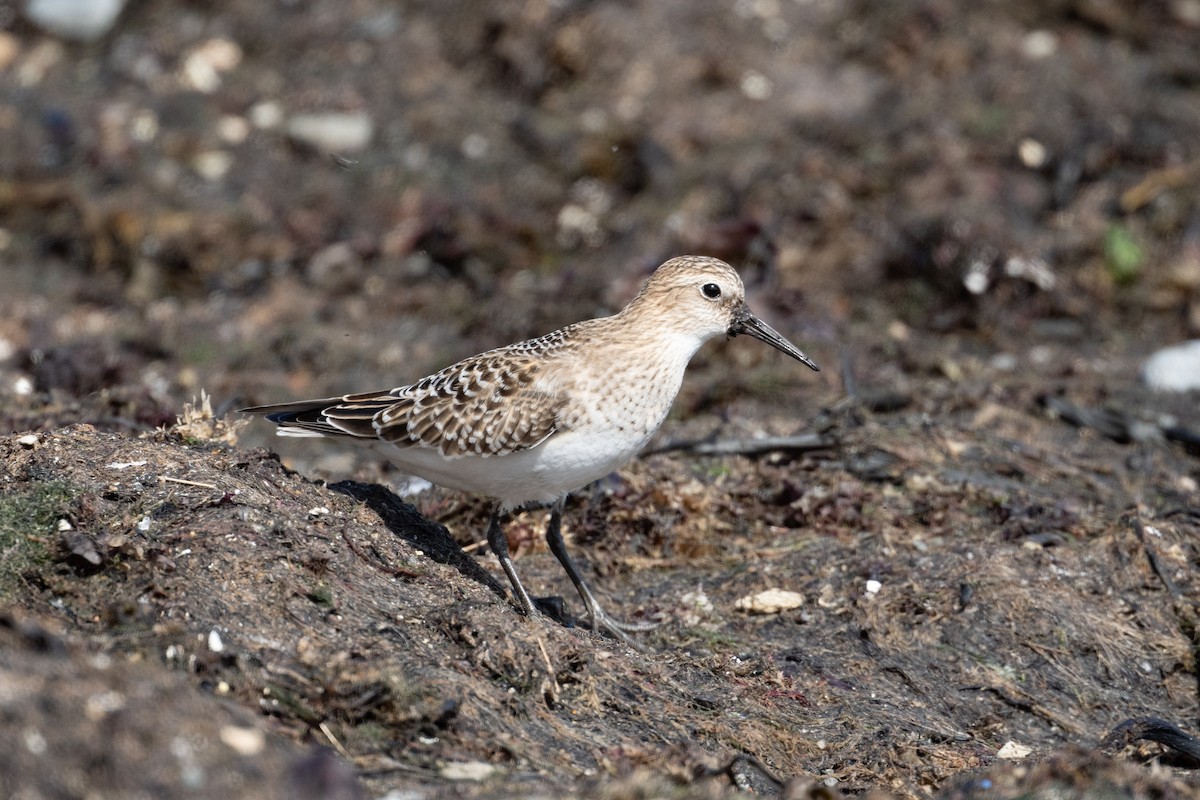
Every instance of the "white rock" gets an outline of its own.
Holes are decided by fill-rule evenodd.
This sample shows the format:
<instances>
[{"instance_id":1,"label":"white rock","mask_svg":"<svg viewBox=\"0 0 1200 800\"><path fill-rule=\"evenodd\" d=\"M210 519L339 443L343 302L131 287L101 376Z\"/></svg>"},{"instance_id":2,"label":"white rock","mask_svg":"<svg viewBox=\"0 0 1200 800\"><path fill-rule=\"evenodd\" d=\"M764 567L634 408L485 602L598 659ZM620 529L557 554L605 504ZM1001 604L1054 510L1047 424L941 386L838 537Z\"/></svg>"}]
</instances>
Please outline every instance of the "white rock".
<instances>
[{"instance_id":1,"label":"white rock","mask_svg":"<svg viewBox=\"0 0 1200 800\"><path fill-rule=\"evenodd\" d=\"M35 447L38 443L39 440L37 434L28 434L20 437L17 441L22 447L31 448Z\"/></svg>"},{"instance_id":2,"label":"white rock","mask_svg":"<svg viewBox=\"0 0 1200 800\"><path fill-rule=\"evenodd\" d=\"M803 594L777 588L772 588L753 595L744 597L735 602L735 607L738 611L761 615L776 614L800 607L804 602Z\"/></svg>"},{"instance_id":3,"label":"white rock","mask_svg":"<svg viewBox=\"0 0 1200 800\"><path fill-rule=\"evenodd\" d=\"M1183 392L1200 388L1200 340L1192 340L1159 350L1147 359L1142 370L1143 381L1151 388L1161 391Z\"/></svg>"},{"instance_id":4,"label":"white rock","mask_svg":"<svg viewBox=\"0 0 1200 800\"><path fill-rule=\"evenodd\" d=\"M226 175L233 164L233 156L225 150L208 150L198 153L193 157L192 166L195 172L202 178L210 182L217 182Z\"/></svg>"},{"instance_id":5,"label":"white rock","mask_svg":"<svg viewBox=\"0 0 1200 800\"><path fill-rule=\"evenodd\" d=\"M476 761L468 762L453 762L445 764L440 768L439 773L443 779L453 781L483 781L495 774L498 768L486 762Z\"/></svg>"},{"instance_id":6,"label":"white rock","mask_svg":"<svg viewBox=\"0 0 1200 800\"><path fill-rule=\"evenodd\" d=\"M996 756L1001 759L1016 760L1024 759L1032 753L1032 749L1026 746L1018 744L1012 741L1008 741L998 750Z\"/></svg>"},{"instance_id":7,"label":"white rock","mask_svg":"<svg viewBox=\"0 0 1200 800\"><path fill-rule=\"evenodd\" d=\"M373 135L373 119L365 113L331 113L298 114L292 117L286 122L286 132L288 136L297 141L322 151L331 153L360 151L368 145Z\"/></svg>"},{"instance_id":8,"label":"white rock","mask_svg":"<svg viewBox=\"0 0 1200 800\"><path fill-rule=\"evenodd\" d=\"M240 755L245 756L251 756L259 754L265 748L265 735L259 729L231 725L227 725L220 728L219 735L221 741Z\"/></svg>"},{"instance_id":9,"label":"white rock","mask_svg":"<svg viewBox=\"0 0 1200 800\"><path fill-rule=\"evenodd\" d=\"M125 4L125 0L27 0L24 11L26 17L34 24L47 32L63 38L81 41L91 41L101 38L109 31Z\"/></svg>"},{"instance_id":10,"label":"white rock","mask_svg":"<svg viewBox=\"0 0 1200 800\"><path fill-rule=\"evenodd\" d=\"M283 122L284 112L282 106L278 103L270 100L257 102L250 110L248 115L251 124L260 129L269 129L278 127Z\"/></svg>"},{"instance_id":11,"label":"white rock","mask_svg":"<svg viewBox=\"0 0 1200 800\"><path fill-rule=\"evenodd\" d=\"M215 91L220 87L223 74L237 67L241 62L243 54L239 45L230 39L214 38L201 43L192 49L184 59L181 72L184 80L190 87L207 94Z\"/></svg>"}]
</instances>

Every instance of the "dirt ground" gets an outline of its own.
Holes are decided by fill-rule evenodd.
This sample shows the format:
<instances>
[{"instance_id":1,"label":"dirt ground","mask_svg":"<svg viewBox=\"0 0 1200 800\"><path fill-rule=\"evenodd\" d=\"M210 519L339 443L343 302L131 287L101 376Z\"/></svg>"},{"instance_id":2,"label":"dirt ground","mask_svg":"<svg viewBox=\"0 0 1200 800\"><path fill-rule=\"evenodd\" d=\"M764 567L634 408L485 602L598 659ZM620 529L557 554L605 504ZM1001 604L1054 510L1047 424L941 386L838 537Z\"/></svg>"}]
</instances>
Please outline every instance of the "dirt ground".
<instances>
[{"instance_id":1,"label":"dirt ground","mask_svg":"<svg viewBox=\"0 0 1200 800\"><path fill-rule=\"evenodd\" d=\"M742 0L735 2L188 2L132 3L98 42L61 42L0 4L0 795L5 798L715 797L1194 797L1200 789L1198 634L1200 519L1200 410L1196 395L1151 392L1138 375L1149 353L1200 334L1200 4L1196 0L981 3ZM519 616L482 541L490 501L415 483L371 454L321 442L288 442L231 411L243 405L401 385L468 354L621 308L657 263L684 251L725 257L743 273L752 307L823 366L817 375L745 337L703 349L652 451L569 500L564 527L573 552L610 612L659 623L635 650L569 625L578 599L540 538L545 512L521 513L508 530L521 574L534 593L564 598L564 621ZM799 605L749 612L741 602L776 588Z\"/></svg>"}]
</instances>

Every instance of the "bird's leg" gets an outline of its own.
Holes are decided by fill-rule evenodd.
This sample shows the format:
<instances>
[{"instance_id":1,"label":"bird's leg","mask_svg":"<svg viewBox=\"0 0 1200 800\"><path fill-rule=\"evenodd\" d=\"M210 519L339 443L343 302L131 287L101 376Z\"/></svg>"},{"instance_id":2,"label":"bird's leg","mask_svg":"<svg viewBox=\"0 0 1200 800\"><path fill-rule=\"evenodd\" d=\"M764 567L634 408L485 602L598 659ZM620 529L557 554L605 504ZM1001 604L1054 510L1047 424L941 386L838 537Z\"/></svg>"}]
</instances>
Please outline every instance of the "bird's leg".
<instances>
[{"instance_id":1,"label":"bird's leg","mask_svg":"<svg viewBox=\"0 0 1200 800\"><path fill-rule=\"evenodd\" d=\"M536 616L537 612L531 599L522 584L517 574L509 553L508 542L500 523L503 514L499 504L492 514L487 532L487 540L491 549L498 559L511 584L516 602L522 612L527 616Z\"/></svg>"},{"instance_id":2,"label":"bird's leg","mask_svg":"<svg viewBox=\"0 0 1200 800\"><path fill-rule=\"evenodd\" d=\"M551 515L546 534L546 538L549 548L563 567L584 602L592 631L605 633L639 650L638 644L628 636L628 632L645 631L657 627L657 623L629 623L616 620L604 611L584 581L568 554L561 532L561 517L566 497L558 499L551 508Z\"/></svg>"}]
</instances>

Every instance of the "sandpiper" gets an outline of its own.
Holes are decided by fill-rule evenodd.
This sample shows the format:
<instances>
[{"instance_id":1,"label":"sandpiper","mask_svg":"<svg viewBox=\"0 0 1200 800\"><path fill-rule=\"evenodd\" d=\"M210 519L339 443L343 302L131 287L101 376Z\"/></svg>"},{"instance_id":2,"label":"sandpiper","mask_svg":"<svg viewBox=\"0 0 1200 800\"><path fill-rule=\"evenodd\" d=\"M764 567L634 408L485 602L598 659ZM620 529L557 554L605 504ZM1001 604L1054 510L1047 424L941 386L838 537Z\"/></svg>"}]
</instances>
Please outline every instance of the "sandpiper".
<instances>
[{"instance_id":1,"label":"sandpiper","mask_svg":"<svg viewBox=\"0 0 1200 800\"><path fill-rule=\"evenodd\" d=\"M747 309L742 281L730 265L710 257L681 256L661 264L629 304L616 315L576 323L546 335L469 357L417 382L386 391L252 407L241 411L266 415L282 436L333 436L385 446L387 457L402 469L443 486L496 498L486 538L511 584L517 605L528 616L538 612L515 571L501 523L509 511L528 505L550 505L551 511L546 540L582 598L591 628L632 645L627 632L652 628L653 624L620 622L604 612L569 556L561 533L561 517L566 495L612 472L637 454L661 425L678 393L687 364L702 344L716 336L749 334L816 370L808 356Z\"/></svg>"}]
</instances>

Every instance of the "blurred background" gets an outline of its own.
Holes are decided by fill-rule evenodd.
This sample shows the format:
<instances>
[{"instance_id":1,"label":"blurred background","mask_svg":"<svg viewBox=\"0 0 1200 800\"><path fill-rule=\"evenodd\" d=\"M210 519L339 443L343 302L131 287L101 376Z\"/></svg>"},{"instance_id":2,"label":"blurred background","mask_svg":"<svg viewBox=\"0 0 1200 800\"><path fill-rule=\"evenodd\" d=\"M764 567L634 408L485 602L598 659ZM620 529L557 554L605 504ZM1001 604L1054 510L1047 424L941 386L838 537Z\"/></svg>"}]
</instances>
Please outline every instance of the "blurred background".
<instances>
[{"instance_id":1,"label":"blurred background","mask_svg":"<svg viewBox=\"0 0 1200 800\"><path fill-rule=\"evenodd\" d=\"M620 308L659 262L682 252L721 256L744 274L752 307L826 367L819 377L743 340L704 350L676 414L772 409L796 420L844 394L843 367L875 387L911 388L930 379L1004 400L1068 387L1094 399L1137 388L1142 360L1160 347L1200 335L1200 0L1007 2L784 0L714 2L503 0L496 2L31 0L0 3L0 421L5 430L47 429L78 421L137 432L167 423L203 388L217 408L400 386L458 358ZM249 429L249 443L268 442L266 425Z\"/></svg>"}]
</instances>

